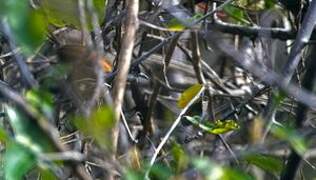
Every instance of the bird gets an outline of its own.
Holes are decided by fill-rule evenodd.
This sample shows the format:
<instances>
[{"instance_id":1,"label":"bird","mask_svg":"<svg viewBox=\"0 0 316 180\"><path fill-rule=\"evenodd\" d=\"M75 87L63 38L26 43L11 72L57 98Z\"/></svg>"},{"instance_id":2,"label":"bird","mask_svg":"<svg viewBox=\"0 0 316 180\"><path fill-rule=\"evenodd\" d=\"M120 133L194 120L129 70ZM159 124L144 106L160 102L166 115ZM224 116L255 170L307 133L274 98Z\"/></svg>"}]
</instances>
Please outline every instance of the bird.
<instances>
[{"instance_id":1,"label":"bird","mask_svg":"<svg viewBox=\"0 0 316 180\"><path fill-rule=\"evenodd\" d=\"M104 74L112 72L112 63L111 58L108 57L105 52L101 52L97 50L92 46L86 45L83 40L83 32L79 30L71 28L63 28L52 30L49 36L55 50L55 54L57 58L57 62L49 71L48 79L45 84L48 84L48 86L60 92L76 102L76 104L81 103L90 99L94 92L96 85L98 68L97 67L98 65Z\"/></svg>"},{"instance_id":2,"label":"bird","mask_svg":"<svg viewBox=\"0 0 316 180\"><path fill-rule=\"evenodd\" d=\"M75 97L79 98L80 101L85 101L89 99L93 94L96 84L97 75L96 66L100 66L103 73L108 73L112 71L112 66L109 59L106 56L100 55L99 56L97 51L80 44L72 44L68 45L64 45L57 49L57 53L60 64L66 68L66 72L67 76L66 81L70 87L72 92L73 92Z\"/></svg>"}]
</instances>

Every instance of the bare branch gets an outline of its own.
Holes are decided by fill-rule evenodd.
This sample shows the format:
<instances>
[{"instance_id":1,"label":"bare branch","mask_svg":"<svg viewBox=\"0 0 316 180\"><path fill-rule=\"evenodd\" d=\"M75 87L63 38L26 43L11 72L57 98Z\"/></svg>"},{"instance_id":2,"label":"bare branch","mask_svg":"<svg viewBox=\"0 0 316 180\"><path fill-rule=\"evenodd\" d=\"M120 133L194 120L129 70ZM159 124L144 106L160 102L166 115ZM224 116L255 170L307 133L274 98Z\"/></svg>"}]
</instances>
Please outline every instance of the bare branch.
<instances>
[{"instance_id":1,"label":"bare branch","mask_svg":"<svg viewBox=\"0 0 316 180\"><path fill-rule=\"evenodd\" d=\"M283 74L285 77L285 81L288 82L290 81L301 58L301 51L308 42L309 41L315 26L316 20L316 1L312 1L310 6L309 7L305 16L301 27L298 32L296 39L290 53L288 61L283 70Z\"/></svg>"},{"instance_id":2,"label":"bare branch","mask_svg":"<svg viewBox=\"0 0 316 180\"><path fill-rule=\"evenodd\" d=\"M116 121L116 125L114 127L112 135L113 135L113 150L114 156L116 153L118 140L119 130L119 122L122 104L125 91L126 82L131 62L134 43L137 27L138 29L138 12L139 0L126 0L127 9L127 18L125 22L125 32L122 39L121 50L118 59L118 70L113 87L113 98L114 112Z\"/></svg>"}]
</instances>

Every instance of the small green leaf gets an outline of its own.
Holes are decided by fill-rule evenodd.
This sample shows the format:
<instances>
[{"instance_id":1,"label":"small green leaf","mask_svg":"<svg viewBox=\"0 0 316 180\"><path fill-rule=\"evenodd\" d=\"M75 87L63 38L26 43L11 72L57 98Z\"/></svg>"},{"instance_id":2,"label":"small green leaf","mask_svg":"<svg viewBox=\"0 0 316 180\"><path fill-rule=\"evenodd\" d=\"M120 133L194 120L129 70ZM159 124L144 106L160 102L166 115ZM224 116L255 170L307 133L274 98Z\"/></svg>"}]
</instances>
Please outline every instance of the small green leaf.
<instances>
[{"instance_id":1,"label":"small green leaf","mask_svg":"<svg viewBox=\"0 0 316 180\"><path fill-rule=\"evenodd\" d=\"M53 105L53 96L49 92L42 89L31 89L26 92L25 97L32 106L37 109L44 115L48 118L51 119L53 119L54 114Z\"/></svg>"},{"instance_id":2,"label":"small green leaf","mask_svg":"<svg viewBox=\"0 0 316 180\"><path fill-rule=\"evenodd\" d=\"M167 27L169 31L180 32L178 31L183 31L187 28L186 27L183 23L175 18L170 19L166 24L166 28Z\"/></svg>"},{"instance_id":3,"label":"small green leaf","mask_svg":"<svg viewBox=\"0 0 316 180\"><path fill-rule=\"evenodd\" d=\"M5 130L1 127L0 128L0 142L5 143L9 140L10 140L10 138L7 134Z\"/></svg>"},{"instance_id":4,"label":"small green leaf","mask_svg":"<svg viewBox=\"0 0 316 180\"><path fill-rule=\"evenodd\" d=\"M278 1L276 0L265 0L265 9L269 9L275 7L275 5L276 5Z\"/></svg>"},{"instance_id":5,"label":"small green leaf","mask_svg":"<svg viewBox=\"0 0 316 180\"><path fill-rule=\"evenodd\" d=\"M80 118L76 118L74 119L74 123L81 131L87 135L89 135L96 139L97 143L103 148L109 148L111 144L111 130L113 127L115 122L114 120L114 116L113 112L111 108L107 106L98 109L94 112L92 114L89 118L90 119Z\"/></svg>"},{"instance_id":6,"label":"small green leaf","mask_svg":"<svg viewBox=\"0 0 316 180\"><path fill-rule=\"evenodd\" d=\"M272 133L278 138L289 142L292 147L298 154L303 155L307 150L307 143L303 136L302 136L293 128L285 126L275 125L272 128Z\"/></svg>"},{"instance_id":7,"label":"small green leaf","mask_svg":"<svg viewBox=\"0 0 316 180\"><path fill-rule=\"evenodd\" d=\"M5 174L5 179L8 180L22 180L22 177L30 170L36 165L36 156L27 148L22 145L12 142L11 142L7 144L6 150L4 158L5 158L4 168Z\"/></svg>"},{"instance_id":8,"label":"small green leaf","mask_svg":"<svg viewBox=\"0 0 316 180\"><path fill-rule=\"evenodd\" d=\"M149 179L158 179L156 180L170 179L172 175L172 171L167 166L157 163L156 163L150 168ZM124 174L123 179L128 180L143 180L145 176L146 172L146 170L149 166L149 164L148 164L143 167L143 168L138 170L132 169L127 169Z\"/></svg>"},{"instance_id":9,"label":"small green leaf","mask_svg":"<svg viewBox=\"0 0 316 180\"><path fill-rule=\"evenodd\" d=\"M230 179L239 180L254 180L254 178L248 174L239 170L221 166L215 163L204 158L196 158L198 159L193 159L193 164L196 169L202 173L205 178L205 179L218 180L232 180Z\"/></svg>"},{"instance_id":10,"label":"small green leaf","mask_svg":"<svg viewBox=\"0 0 316 180\"><path fill-rule=\"evenodd\" d=\"M240 7L249 11L259 11L274 7L275 4L277 3L276 0L237 0L235 1L236 5L240 6Z\"/></svg>"},{"instance_id":11,"label":"small green leaf","mask_svg":"<svg viewBox=\"0 0 316 180\"><path fill-rule=\"evenodd\" d=\"M170 179L172 175L172 173L171 169L164 165L157 163L155 164L151 167L151 169L149 175L150 179Z\"/></svg>"},{"instance_id":12,"label":"small green leaf","mask_svg":"<svg viewBox=\"0 0 316 180\"><path fill-rule=\"evenodd\" d=\"M244 160L251 164L252 164L270 173L274 174L278 174L282 171L283 165L283 164L282 160L278 157L270 155L264 154L249 154L244 157Z\"/></svg>"},{"instance_id":13,"label":"small green leaf","mask_svg":"<svg viewBox=\"0 0 316 180\"><path fill-rule=\"evenodd\" d=\"M244 10L241 9L233 5L226 5L223 10L228 16L232 18L232 20L234 20L238 22L240 22L244 24L250 24L248 20L246 20L246 18Z\"/></svg>"},{"instance_id":14,"label":"small green leaf","mask_svg":"<svg viewBox=\"0 0 316 180\"><path fill-rule=\"evenodd\" d=\"M131 169L128 169L124 174L123 179L126 180L143 180L144 178L144 173Z\"/></svg>"},{"instance_id":15,"label":"small green leaf","mask_svg":"<svg viewBox=\"0 0 316 180\"><path fill-rule=\"evenodd\" d=\"M169 31L175 31L173 32L183 31L187 28L193 25L194 22L203 16L202 14L198 13L191 17L176 17L172 18L164 23L166 27L167 27Z\"/></svg>"},{"instance_id":16,"label":"small green leaf","mask_svg":"<svg viewBox=\"0 0 316 180\"><path fill-rule=\"evenodd\" d=\"M222 178L220 179L223 180L233 180L231 179L238 180L254 180L256 179L252 176L238 169L228 168L224 168L224 174ZM212 177L211 175L210 177Z\"/></svg>"},{"instance_id":17,"label":"small green leaf","mask_svg":"<svg viewBox=\"0 0 316 180\"><path fill-rule=\"evenodd\" d=\"M198 84L196 84L192 86L187 89L183 92L178 100L177 104L179 108L183 108L196 96L203 86L204 85Z\"/></svg>"},{"instance_id":18,"label":"small green leaf","mask_svg":"<svg viewBox=\"0 0 316 180\"><path fill-rule=\"evenodd\" d=\"M192 123L192 124L197 125L197 126L201 123L202 119L200 116L196 115L194 116L184 116L184 118Z\"/></svg>"},{"instance_id":19,"label":"small green leaf","mask_svg":"<svg viewBox=\"0 0 316 180\"><path fill-rule=\"evenodd\" d=\"M212 133L213 134L221 134L234 130L239 129L239 127L238 123L234 120L216 120L214 123L213 127L208 132Z\"/></svg>"},{"instance_id":20,"label":"small green leaf","mask_svg":"<svg viewBox=\"0 0 316 180\"><path fill-rule=\"evenodd\" d=\"M6 106L6 110L12 129L13 129L16 141L31 149L33 151L39 153L46 152L50 152L54 150L54 146L50 139L46 134L46 133L42 131L38 125L35 120L33 120L22 110L18 108L14 108L9 106Z\"/></svg>"},{"instance_id":21,"label":"small green leaf","mask_svg":"<svg viewBox=\"0 0 316 180\"><path fill-rule=\"evenodd\" d=\"M81 28L80 21L80 17L78 5L78 0L66 0L68 1L60 0L42 0L41 3L41 8L42 12L45 16L46 17L48 22L56 26L61 27L68 25L71 25L76 27L77 28ZM106 0L93 0L94 5L98 16L100 21L101 21L104 16ZM86 13L88 25L91 25L90 21L91 17L87 10Z\"/></svg>"},{"instance_id":22,"label":"small green leaf","mask_svg":"<svg viewBox=\"0 0 316 180\"><path fill-rule=\"evenodd\" d=\"M189 163L189 158L183 149L180 144L174 143L173 147L172 148L172 153L174 165L175 172L176 174L180 173L187 168L187 167Z\"/></svg>"},{"instance_id":23,"label":"small green leaf","mask_svg":"<svg viewBox=\"0 0 316 180\"><path fill-rule=\"evenodd\" d=\"M48 169L40 169L40 173L41 177L42 180L57 180L58 178Z\"/></svg>"},{"instance_id":24,"label":"small green leaf","mask_svg":"<svg viewBox=\"0 0 316 180\"><path fill-rule=\"evenodd\" d=\"M201 117L197 116L189 117L191 116L185 116L186 119L196 126L209 133L214 134L221 134L226 133L233 130L239 129L239 127L238 123L234 120L217 120L213 123L209 122L203 123L201 121Z\"/></svg>"},{"instance_id":25,"label":"small green leaf","mask_svg":"<svg viewBox=\"0 0 316 180\"><path fill-rule=\"evenodd\" d=\"M272 97L273 103L275 103L278 107L282 102L286 97L287 97L285 93L284 92L279 90L275 90L274 92L273 90Z\"/></svg>"}]
</instances>

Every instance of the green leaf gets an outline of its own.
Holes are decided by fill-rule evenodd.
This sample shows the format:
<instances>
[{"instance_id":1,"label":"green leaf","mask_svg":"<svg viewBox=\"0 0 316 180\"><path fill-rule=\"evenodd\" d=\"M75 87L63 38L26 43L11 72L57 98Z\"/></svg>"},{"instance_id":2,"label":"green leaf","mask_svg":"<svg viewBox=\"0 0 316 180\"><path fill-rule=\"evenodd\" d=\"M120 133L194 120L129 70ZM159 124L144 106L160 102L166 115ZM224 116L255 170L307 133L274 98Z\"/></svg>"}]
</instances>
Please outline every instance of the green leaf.
<instances>
[{"instance_id":1,"label":"green leaf","mask_svg":"<svg viewBox=\"0 0 316 180\"><path fill-rule=\"evenodd\" d=\"M239 125L238 124L235 120L217 120L213 123L209 122L202 123L201 121L201 117L197 116L192 116L194 117L189 116L185 116L186 119L196 126L209 133L214 134L221 134L226 133L233 130L239 129Z\"/></svg>"},{"instance_id":2,"label":"green leaf","mask_svg":"<svg viewBox=\"0 0 316 180\"><path fill-rule=\"evenodd\" d=\"M46 117L50 119L53 119L54 114L53 105L53 96L49 92L42 89L31 89L26 92L25 97L31 105L42 113Z\"/></svg>"},{"instance_id":3,"label":"green leaf","mask_svg":"<svg viewBox=\"0 0 316 180\"><path fill-rule=\"evenodd\" d=\"M131 169L128 169L125 173L123 177L124 180L143 180L144 178L144 173Z\"/></svg>"},{"instance_id":4,"label":"green leaf","mask_svg":"<svg viewBox=\"0 0 316 180\"><path fill-rule=\"evenodd\" d=\"M57 180L58 179L50 170L46 169L40 169L40 173L41 177L42 180Z\"/></svg>"},{"instance_id":5,"label":"green leaf","mask_svg":"<svg viewBox=\"0 0 316 180\"><path fill-rule=\"evenodd\" d=\"M10 140L10 138L7 134L5 130L1 127L0 128L0 142L5 143L9 140Z\"/></svg>"},{"instance_id":6,"label":"green leaf","mask_svg":"<svg viewBox=\"0 0 316 180\"><path fill-rule=\"evenodd\" d=\"M223 10L228 16L232 18L232 20L243 23L244 24L250 24L248 20L246 20L246 16L244 10L241 9L233 5L227 4L229 5L226 5L223 9Z\"/></svg>"},{"instance_id":7,"label":"green leaf","mask_svg":"<svg viewBox=\"0 0 316 180\"><path fill-rule=\"evenodd\" d=\"M12 129L13 129L16 141L31 149L33 151L37 153L48 152L50 152L54 150L54 148L53 144L50 139L46 134L46 133L41 130L35 120L33 120L22 110L18 108L14 108L9 106L6 106L6 110Z\"/></svg>"},{"instance_id":8,"label":"green leaf","mask_svg":"<svg viewBox=\"0 0 316 180\"><path fill-rule=\"evenodd\" d=\"M8 180L17 180L22 179L25 174L26 173L36 165L36 157L29 149L22 145L17 143L12 142L7 144L6 150L4 158L5 158L4 168L5 174L5 179Z\"/></svg>"},{"instance_id":9,"label":"green leaf","mask_svg":"<svg viewBox=\"0 0 316 180\"><path fill-rule=\"evenodd\" d=\"M302 136L293 128L286 126L274 125L272 128L272 133L277 137L290 143L291 147L299 154L302 155L307 151L307 147L308 147L307 143L303 136Z\"/></svg>"},{"instance_id":10,"label":"green leaf","mask_svg":"<svg viewBox=\"0 0 316 180\"><path fill-rule=\"evenodd\" d=\"M238 180L255 180L255 178L245 172L242 171L237 169L229 168L224 168L224 174L222 178L220 179L223 180L233 180L231 179ZM211 175L210 177L212 177Z\"/></svg>"},{"instance_id":11,"label":"green leaf","mask_svg":"<svg viewBox=\"0 0 316 180\"><path fill-rule=\"evenodd\" d=\"M98 109L94 112L92 114L89 118L90 119L80 118L76 118L74 119L74 123L84 134L89 135L96 139L97 142L101 147L106 149L110 147L111 143L111 130L113 127L115 122L114 120L114 116L113 112L111 108L107 106Z\"/></svg>"},{"instance_id":12,"label":"green leaf","mask_svg":"<svg viewBox=\"0 0 316 180\"><path fill-rule=\"evenodd\" d=\"M80 28L80 17L78 5L78 0L65 0L67 1L61 0L41 0L41 8L42 12L46 17L48 22L56 26L61 27L68 25L71 25L77 27L75 28ZM94 5L95 9L100 21L101 21L104 16L105 10L105 6L106 0L93 0ZM91 25L90 21L91 17L87 10L86 12L88 25Z\"/></svg>"},{"instance_id":13,"label":"green leaf","mask_svg":"<svg viewBox=\"0 0 316 180\"><path fill-rule=\"evenodd\" d=\"M278 157L270 155L264 154L249 154L244 157L244 160L248 163L252 164L272 174L278 174L282 171L283 165L283 164L282 160Z\"/></svg>"},{"instance_id":14,"label":"green leaf","mask_svg":"<svg viewBox=\"0 0 316 180\"><path fill-rule=\"evenodd\" d=\"M149 175L149 179L158 179L156 180L170 179L172 175L172 171L167 166L157 163L156 163L151 167ZM145 176L146 172L146 169L149 168L149 164L148 164L143 167L143 168L138 170L132 169L127 169L124 174L123 177L124 180L143 180Z\"/></svg>"},{"instance_id":15,"label":"green leaf","mask_svg":"<svg viewBox=\"0 0 316 180\"><path fill-rule=\"evenodd\" d=\"M151 169L149 175L150 179L170 179L170 178L172 175L172 171L167 166L157 163L155 164L151 167Z\"/></svg>"},{"instance_id":16,"label":"green leaf","mask_svg":"<svg viewBox=\"0 0 316 180\"><path fill-rule=\"evenodd\" d=\"M192 86L187 89L183 92L178 100L177 104L179 108L183 108L196 96L203 86L204 85L198 84L196 84Z\"/></svg>"},{"instance_id":17,"label":"green leaf","mask_svg":"<svg viewBox=\"0 0 316 180\"><path fill-rule=\"evenodd\" d=\"M205 179L218 180L232 180L230 179L239 180L254 180L254 178L248 174L239 170L221 166L215 163L204 158L196 158L198 159L193 159L193 166L200 172L201 172Z\"/></svg>"},{"instance_id":18,"label":"green leaf","mask_svg":"<svg viewBox=\"0 0 316 180\"><path fill-rule=\"evenodd\" d=\"M208 132L215 134L221 134L234 130L239 129L239 127L238 123L234 120L216 120L213 125L212 129L208 130ZM211 123L210 125L212 125Z\"/></svg>"},{"instance_id":19,"label":"green leaf","mask_svg":"<svg viewBox=\"0 0 316 180\"><path fill-rule=\"evenodd\" d=\"M31 9L28 1L22 0L9 0L5 2L6 6L5 16L6 16L14 37L17 42L22 48L24 52L29 54L31 53L42 44L45 38L45 34L47 25L44 20L42 15L36 10Z\"/></svg>"},{"instance_id":20,"label":"green leaf","mask_svg":"<svg viewBox=\"0 0 316 180\"><path fill-rule=\"evenodd\" d=\"M276 106L279 106L282 102L287 96L286 95L283 91L278 90L274 90L272 94L272 99L274 104L275 102Z\"/></svg>"},{"instance_id":21,"label":"green leaf","mask_svg":"<svg viewBox=\"0 0 316 180\"><path fill-rule=\"evenodd\" d=\"M172 149L173 162L175 171L176 174L182 173L181 172L186 169L189 163L189 158L183 149L180 144L174 143Z\"/></svg>"},{"instance_id":22,"label":"green leaf","mask_svg":"<svg viewBox=\"0 0 316 180\"><path fill-rule=\"evenodd\" d=\"M235 2L237 6L241 6L240 7L249 11L260 11L265 10L271 8L273 8L277 2L276 0L236 0Z\"/></svg>"},{"instance_id":23,"label":"green leaf","mask_svg":"<svg viewBox=\"0 0 316 180\"><path fill-rule=\"evenodd\" d=\"M185 25L175 18L170 19L167 23L166 21L166 27L167 27L169 31L179 32L180 31L184 31L186 29L186 25Z\"/></svg>"},{"instance_id":24,"label":"green leaf","mask_svg":"<svg viewBox=\"0 0 316 180\"><path fill-rule=\"evenodd\" d=\"M6 105L6 110L10 124L13 130L14 134L14 138L7 137L6 143L7 145L5 156L6 161L12 164L4 163L9 167L5 167L5 174L8 179L21 179L21 175L22 176L34 166L37 165L40 167L45 168L44 172L49 170L45 170L54 164L46 163L41 163L42 161L41 156L46 152L52 152L57 151L52 141L42 129L38 126L37 121L30 118L24 111L19 108L14 108ZM13 167L20 169L18 176L14 176ZM14 163L18 163L21 162L19 165L14 165ZM16 155L15 160L14 157L15 153ZM46 174L48 178L47 172Z\"/></svg>"},{"instance_id":25,"label":"green leaf","mask_svg":"<svg viewBox=\"0 0 316 180\"><path fill-rule=\"evenodd\" d=\"M276 5L278 1L276 0L265 0L265 9L269 9L275 7L275 5Z\"/></svg>"},{"instance_id":26,"label":"green leaf","mask_svg":"<svg viewBox=\"0 0 316 180\"><path fill-rule=\"evenodd\" d=\"M182 18L176 17L172 18L164 23L166 27L167 27L169 31L180 32L178 31L183 31L187 28L191 26L195 21L201 17L203 15L198 13L193 16L188 18Z\"/></svg>"}]
</instances>

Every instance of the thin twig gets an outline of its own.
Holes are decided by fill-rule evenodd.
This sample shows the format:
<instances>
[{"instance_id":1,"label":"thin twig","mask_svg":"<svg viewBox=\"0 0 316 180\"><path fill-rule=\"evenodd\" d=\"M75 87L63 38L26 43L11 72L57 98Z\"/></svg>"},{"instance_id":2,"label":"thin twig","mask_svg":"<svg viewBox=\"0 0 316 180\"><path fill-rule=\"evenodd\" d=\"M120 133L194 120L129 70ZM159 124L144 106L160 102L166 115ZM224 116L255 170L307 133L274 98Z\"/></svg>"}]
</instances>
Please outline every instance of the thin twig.
<instances>
[{"instance_id":1,"label":"thin twig","mask_svg":"<svg viewBox=\"0 0 316 180\"><path fill-rule=\"evenodd\" d=\"M217 48L228 56L233 60L240 64L242 67L259 78L264 82L272 86L276 86L283 90L285 92L290 96L294 97L298 101L308 106L312 109L316 109L316 96L312 94L312 93L293 84L286 82L286 81L282 76L271 70L269 70L263 67L262 66L252 62L244 55L236 51L231 45L224 42L219 41L218 37L214 37L216 36L210 32L207 36L208 36L208 41L212 41L217 47Z\"/></svg>"},{"instance_id":2,"label":"thin twig","mask_svg":"<svg viewBox=\"0 0 316 180\"><path fill-rule=\"evenodd\" d=\"M192 31L191 33L192 39L192 62L197 78L199 83L201 84L205 84L205 80L204 76L202 72L201 61L201 54L198 39L198 33L196 31Z\"/></svg>"},{"instance_id":3,"label":"thin twig","mask_svg":"<svg viewBox=\"0 0 316 180\"><path fill-rule=\"evenodd\" d=\"M182 33L180 32L181 33L177 33L175 37L171 40L170 45L166 48L168 48L164 59L163 60L163 72L162 70L163 76L167 86L170 87L171 87L168 80L167 73L169 65L172 59L172 56L176 48L177 44L178 41Z\"/></svg>"},{"instance_id":4,"label":"thin twig","mask_svg":"<svg viewBox=\"0 0 316 180\"><path fill-rule=\"evenodd\" d=\"M33 75L30 71L22 55L18 53L13 53L14 57L14 58L21 73L21 76L24 81L25 81L26 85L32 88L34 88L38 87L38 82L34 79ZM15 43L14 41L13 43L14 38L11 32L11 30L7 21L3 19L2 23L2 27L1 27L3 30L8 39L10 47L13 50L17 49Z\"/></svg>"},{"instance_id":5,"label":"thin twig","mask_svg":"<svg viewBox=\"0 0 316 180\"><path fill-rule=\"evenodd\" d=\"M203 86L200 91L196 94L194 98L191 99L189 103L185 106L178 116L177 118L172 125L157 147L153 155L152 156L150 163L150 166L146 172L145 178L146 177L148 180L148 176L150 172L151 168L155 162L156 159L159 153L165 144L176 127L177 127L181 120L183 115L188 111L188 110L200 97L205 88Z\"/></svg>"},{"instance_id":6,"label":"thin twig","mask_svg":"<svg viewBox=\"0 0 316 180\"><path fill-rule=\"evenodd\" d=\"M76 163L85 161L86 158L85 155L76 151L64 151L66 152L56 153L49 153L41 154L43 155L39 157L42 158L46 160L53 161L69 161L76 162Z\"/></svg>"},{"instance_id":7,"label":"thin twig","mask_svg":"<svg viewBox=\"0 0 316 180\"><path fill-rule=\"evenodd\" d=\"M178 32L166 38L161 42L155 46L150 50L146 53L145 53L140 57L135 60L132 64L131 68L137 66L155 52L159 50L165 45L169 42L167 41L174 39L180 32ZM189 26L186 27L186 29L188 29L192 28L197 24L201 22L218 11L222 10L225 6L233 1L234 0L226 0L225 2L212 11L203 16L199 19L195 21ZM111 79L119 72L116 70L106 76L106 78Z\"/></svg>"},{"instance_id":8,"label":"thin twig","mask_svg":"<svg viewBox=\"0 0 316 180\"><path fill-rule=\"evenodd\" d=\"M129 136L133 142L134 143L138 143L138 141L133 135L129 127L124 114L122 110L121 109L121 113L122 121L124 125Z\"/></svg>"},{"instance_id":9,"label":"thin twig","mask_svg":"<svg viewBox=\"0 0 316 180\"><path fill-rule=\"evenodd\" d=\"M292 31L291 29L281 28L275 28L261 27L255 26L251 27L247 27L243 25L233 24L221 21L215 14L214 16L214 22L208 24L208 29L211 28L215 29L221 32L226 33L234 34L244 36L253 37L251 38L260 37L273 38L283 40L295 39L296 35L296 32Z\"/></svg>"}]
</instances>

